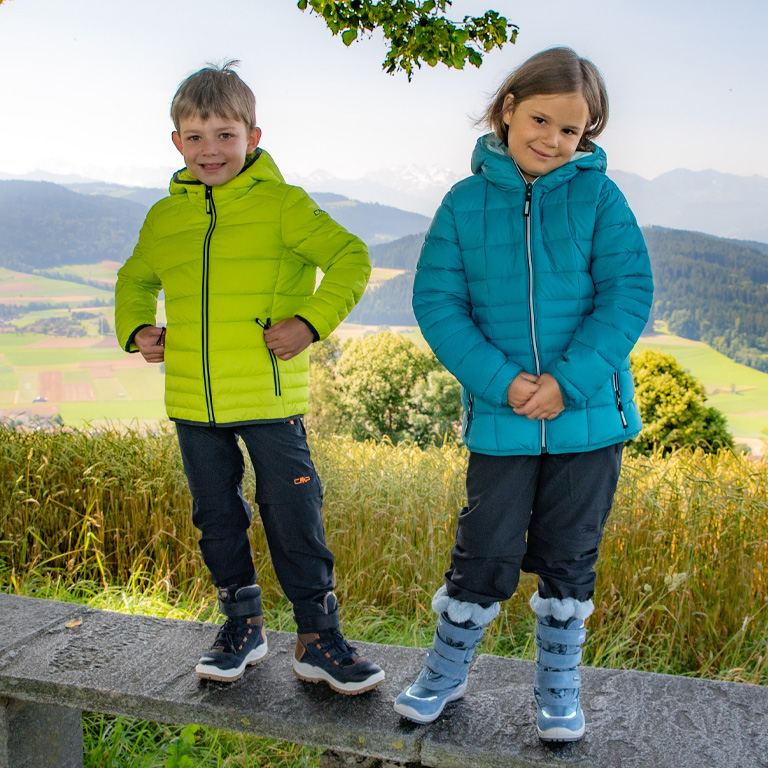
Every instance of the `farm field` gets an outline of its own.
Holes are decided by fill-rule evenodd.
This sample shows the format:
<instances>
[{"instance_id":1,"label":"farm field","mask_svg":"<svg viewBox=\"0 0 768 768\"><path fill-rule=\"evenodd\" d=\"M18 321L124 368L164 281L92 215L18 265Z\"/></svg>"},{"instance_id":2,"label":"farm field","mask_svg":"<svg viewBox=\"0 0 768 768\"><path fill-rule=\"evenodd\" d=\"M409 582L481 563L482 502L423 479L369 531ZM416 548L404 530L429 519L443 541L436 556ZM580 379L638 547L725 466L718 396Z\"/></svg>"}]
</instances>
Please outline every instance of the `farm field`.
<instances>
[{"instance_id":1,"label":"farm field","mask_svg":"<svg viewBox=\"0 0 768 768\"><path fill-rule=\"evenodd\" d=\"M654 349L674 356L681 366L704 384L707 395L707 403L723 412L727 418L729 427L737 442L746 442L756 452L762 453L762 441L768 438L768 374L734 362L705 344L666 334L655 334L642 337L635 349L639 351L646 349Z\"/></svg>"},{"instance_id":2,"label":"farm field","mask_svg":"<svg viewBox=\"0 0 768 768\"><path fill-rule=\"evenodd\" d=\"M79 427L119 422L137 425L153 424L166 419L163 403L163 376L159 366L146 364L139 355L127 355L118 346L112 336L97 336L76 338L14 333L0 335L0 416L23 421L29 417L52 417L58 414L66 425Z\"/></svg>"}]
</instances>

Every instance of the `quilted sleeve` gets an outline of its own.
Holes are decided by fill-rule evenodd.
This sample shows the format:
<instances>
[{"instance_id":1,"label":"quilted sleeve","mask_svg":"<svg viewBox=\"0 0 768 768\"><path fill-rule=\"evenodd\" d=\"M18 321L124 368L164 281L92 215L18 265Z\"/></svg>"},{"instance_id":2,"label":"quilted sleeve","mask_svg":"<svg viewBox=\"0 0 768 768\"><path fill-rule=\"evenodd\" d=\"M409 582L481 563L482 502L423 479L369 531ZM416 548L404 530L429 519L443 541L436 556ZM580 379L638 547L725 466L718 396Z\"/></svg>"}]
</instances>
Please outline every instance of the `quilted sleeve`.
<instances>
[{"instance_id":1,"label":"quilted sleeve","mask_svg":"<svg viewBox=\"0 0 768 768\"><path fill-rule=\"evenodd\" d=\"M449 193L438 210L427 234L418 263L414 284L413 309L423 335L441 362L458 380L473 395L496 405L506 405L508 385L522 369L507 359L504 353L489 341L472 319L470 295L456 226L451 193Z\"/></svg>"},{"instance_id":2,"label":"quilted sleeve","mask_svg":"<svg viewBox=\"0 0 768 768\"><path fill-rule=\"evenodd\" d=\"M152 237L151 216L150 211L141 229L138 242L132 254L118 272L118 277L115 288L115 322L117 339L121 347L128 352L137 352L138 348L132 342L133 333L142 326L155 325L158 294L162 286L150 262Z\"/></svg>"},{"instance_id":3,"label":"quilted sleeve","mask_svg":"<svg viewBox=\"0 0 768 768\"><path fill-rule=\"evenodd\" d=\"M298 312L317 332L320 339L325 339L342 322L362 296L371 273L371 266L366 245L334 220L314 202L305 191L297 187L291 187L283 203L281 214L281 235L286 246L303 262L318 267L324 274L319 286Z\"/></svg>"},{"instance_id":4,"label":"quilted sleeve","mask_svg":"<svg viewBox=\"0 0 768 768\"><path fill-rule=\"evenodd\" d=\"M650 262L641 231L623 195L611 180L607 180L599 197L592 247L591 270L595 291L593 311L583 321L575 333L562 357L549 372L557 379L567 405L579 407L605 384L630 353L648 320L653 296L653 283Z\"/></svg>"}]
</instances>

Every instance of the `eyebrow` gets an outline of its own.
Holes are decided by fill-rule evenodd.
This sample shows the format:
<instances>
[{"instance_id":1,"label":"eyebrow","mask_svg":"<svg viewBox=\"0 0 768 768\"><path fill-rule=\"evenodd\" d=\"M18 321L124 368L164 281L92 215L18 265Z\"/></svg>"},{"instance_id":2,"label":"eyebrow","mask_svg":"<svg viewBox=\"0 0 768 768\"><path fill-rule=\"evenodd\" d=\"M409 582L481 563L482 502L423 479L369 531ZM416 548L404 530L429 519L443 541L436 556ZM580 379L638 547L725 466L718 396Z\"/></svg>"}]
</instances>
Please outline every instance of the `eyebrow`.
<instances>
[{"instance_id":1,"label":"eyebrow","mask_svg":"<svg viewBox=\"0 0 768 768\"><path fill-rule=\"evenodd\" d=\"M234 123L232 124L228 124L223 126L219 126L216 128L217 132L231 132L235 130L238 125ZM201 133L203 129L196 127L188 128L181 131L184 135Z\"/></svg>"}]
</instances>

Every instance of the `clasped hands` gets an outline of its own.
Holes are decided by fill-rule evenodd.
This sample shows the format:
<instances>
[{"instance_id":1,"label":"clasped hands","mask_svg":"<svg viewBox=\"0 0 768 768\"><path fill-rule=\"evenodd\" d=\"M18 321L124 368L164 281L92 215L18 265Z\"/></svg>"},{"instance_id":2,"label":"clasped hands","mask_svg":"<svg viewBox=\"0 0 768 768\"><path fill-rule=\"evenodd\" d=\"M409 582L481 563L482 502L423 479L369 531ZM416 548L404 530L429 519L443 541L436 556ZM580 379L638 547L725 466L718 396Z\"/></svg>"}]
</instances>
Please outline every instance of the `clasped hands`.
<instances>
[{"instance_id":1,"label":"clasped hands","mask_svg":"<svg viewBox=\"0 0 768 768\"><path fill-rule=\"evenodd\" d=\"M539 376L521 371L513 380L509 386L507 396L507 402L516 414L525 416L530 419L547 420L553 419L565 409L561 391L558 382L551 374L545 373Z\"/></svg>"}]
</instances>

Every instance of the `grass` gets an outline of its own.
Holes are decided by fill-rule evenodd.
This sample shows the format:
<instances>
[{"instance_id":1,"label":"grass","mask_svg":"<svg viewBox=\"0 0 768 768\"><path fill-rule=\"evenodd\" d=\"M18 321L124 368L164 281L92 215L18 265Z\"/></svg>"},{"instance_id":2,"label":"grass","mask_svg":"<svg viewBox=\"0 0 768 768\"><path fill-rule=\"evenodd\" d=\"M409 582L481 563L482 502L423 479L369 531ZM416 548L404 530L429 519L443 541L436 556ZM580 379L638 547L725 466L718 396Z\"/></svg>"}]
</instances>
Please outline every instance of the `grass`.
<instances>
[{"instance_id":1,"label":"grass","mask_svg":"<svg viewBox=\"0 0 768 768\"><path fill-rule=\"evenodd\" d=\"M725 452L718 455L678 452L668 457L626 458L614 506L601 549L595 607L585 651L585 664L762 684L768 684L768 463ZM196 620L216 620L215 599L197 549L186 485L174 436L169 431L22 433L0 428L0 589L14 593L75 601L113 610ZM325 487L324 520L329 545L337 557L337 587L347 636L365 641L426 647L435 623L429 604L447 566L458 511L464 502L465 451L453 446L426 448L311 436L313 454ZM90 714L86 721L89 766L163 765L175 743L199 766L318 766L318 752L285 744L204 729L190 733L160 725ZM528 575L486 633L481 652L533 659L533 615L526 606L536 581ZM281 593L270 564L263 531L257 519L252 527L252 542L270 628L292 631L291 608ZM253 477L246 475L246 495L253 495Z\"/></svg>"}]
</instances>

